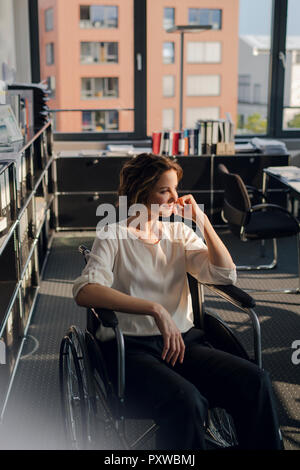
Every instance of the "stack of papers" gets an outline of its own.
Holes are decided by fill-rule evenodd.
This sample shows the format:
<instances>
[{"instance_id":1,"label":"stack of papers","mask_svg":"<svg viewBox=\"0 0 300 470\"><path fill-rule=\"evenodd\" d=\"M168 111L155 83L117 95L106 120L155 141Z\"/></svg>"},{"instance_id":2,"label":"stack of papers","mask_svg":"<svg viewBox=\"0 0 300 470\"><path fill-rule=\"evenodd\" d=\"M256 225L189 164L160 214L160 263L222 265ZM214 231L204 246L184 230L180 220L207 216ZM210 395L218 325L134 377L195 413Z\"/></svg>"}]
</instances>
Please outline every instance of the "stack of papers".
<instances>
[{"instance_id":1,"label":"stack of papers","mask_svg":"<svg viewBox=\"0 0 300 470\"><path fill-rule=\"evenodd\" d=\"M300 192L300 169L299 167L291 166L283 166L281 167L271 167L267 168L268 172L277 176L285 183L287 183L287 184L298 192Z\"/></svg>"},{"instance_id":2,"label":"stack of papers","mask_svg":"<svg viewBox=\"0 0 300 470\"><path fill-rule=\"evenodd\" d=\"M265 154L277 154L287 155L288 153L285 143L278 140L269 139L257 138L253 138L252 140L251 138L251 143L261 152Z\"/></svg>"},{"instance_id":3,"label":"stack of papers","mask_svg":"<svg viewBox=\"0 0 300 470\"><path fill-rule=\"evenodd\" d=\"M122 155L134 156L138 155L142 153L151 153L152 149L151 147L143 147L145 148L139 147L135 147L132 145L107 145L108 156L112 156L113 154L121 156Z\"/></svg>"}]
</instances>

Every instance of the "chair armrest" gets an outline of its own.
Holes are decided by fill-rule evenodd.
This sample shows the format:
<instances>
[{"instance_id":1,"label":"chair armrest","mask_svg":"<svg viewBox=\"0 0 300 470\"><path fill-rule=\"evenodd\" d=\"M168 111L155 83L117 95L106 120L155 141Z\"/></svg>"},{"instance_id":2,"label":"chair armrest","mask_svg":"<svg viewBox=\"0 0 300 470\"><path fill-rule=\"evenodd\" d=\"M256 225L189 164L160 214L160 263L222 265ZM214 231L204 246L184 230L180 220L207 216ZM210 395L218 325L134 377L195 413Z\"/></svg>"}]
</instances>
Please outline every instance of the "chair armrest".
<instances>
[{"instance_id":1,"label":"chair armrest","mask_svg":"<svg viewBox=\"0 0 300 470\"><path fill-rule=\"evenodd\" d=\"M262 201L263 197L262 191L253 186L249 185L246 185L246 188L248 192L250 199L254 199L255 201L260 202Z\"/></svg>"},{"instance_id":2,"label":"chair armrest","mask_svg":"<svg viewBox=\"0 0 300 470\"><path fill-rule=\"evenodd\" d=\"M287 215L291 218L299 225L299 222L297 218L289 211L283 207L279 205L275 204L263 203L261 204L255 205L251 207L250 212L255 212L260 211L265 209L268 210L278 210L285 213Z\"/></svg>"},{"instance_id":3,"label":"chair armrest","mask_svg":"<svg viewBox=\"0 0 300 470\"><path fill-rule=\"evenodd\" d=\"M209 289L227 300L238 307L244 309L251 309L255 307L256 303L254 299L244 291L236 286L232 285L233 284L227 285L222 285L202 284Z\"/></svg>"},{"instance_id":4,"label":"chair armrest","mask_svg":"<svg viewBox=\"0 0 300 470\"><path fill-rule=\"evenodd\" d=\"M103 308L91 308L92 311L97 319L104 327L108 327L115 328L118 324L118 319L114 311L112 310L107 309Z\"/></svg>"}]
</instances>

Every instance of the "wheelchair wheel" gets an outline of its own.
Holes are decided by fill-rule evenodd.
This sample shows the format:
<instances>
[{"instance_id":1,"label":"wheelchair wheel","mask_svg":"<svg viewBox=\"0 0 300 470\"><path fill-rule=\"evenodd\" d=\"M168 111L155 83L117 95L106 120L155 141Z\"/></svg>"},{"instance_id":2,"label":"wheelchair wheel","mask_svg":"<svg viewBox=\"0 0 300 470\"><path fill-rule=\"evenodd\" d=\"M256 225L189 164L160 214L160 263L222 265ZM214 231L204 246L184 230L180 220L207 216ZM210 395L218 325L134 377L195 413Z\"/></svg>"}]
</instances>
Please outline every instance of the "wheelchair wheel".
<instances>
[{"instance_id":1,"label":"wheelchair wheel","mask_svg":"<svg viewBox=\"0 0 300 470\"><path fill-rule=\"evenodd\" d=\"M208 422L206 430L206 437L208 442L214 447L230 447L238 445L234 423L232 418L224 409L220 408L213 408L209 410L208 418Z\"/></svg>"},{"instance_id":2,"label":"wheelchair wheel","mask_svg":"<svg viewBox=\"0 0 300 470\"><path fill-rule=\"evenodd\" d=\"M90 448L93 437L95 426L95 418L96 403L94 381L90 366L84 339L84 333L73 325L61 342L59 371L60 373L60 383L61 403L65 429L65 433L68 443L72 449L86 449Z\"/></svg>"}]
</instances>

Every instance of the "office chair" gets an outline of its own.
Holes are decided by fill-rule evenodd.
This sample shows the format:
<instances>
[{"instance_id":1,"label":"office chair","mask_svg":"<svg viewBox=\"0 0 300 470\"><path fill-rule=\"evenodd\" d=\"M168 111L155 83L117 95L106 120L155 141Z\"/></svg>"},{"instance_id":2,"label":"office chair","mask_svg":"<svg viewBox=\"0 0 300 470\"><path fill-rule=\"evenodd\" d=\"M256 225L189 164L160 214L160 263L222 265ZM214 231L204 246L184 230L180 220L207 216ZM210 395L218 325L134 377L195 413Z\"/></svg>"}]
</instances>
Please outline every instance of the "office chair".
<instances>
[{"instance_id":1,"label":"office chair","mask_svg":"<svg viewBox=\"0 0 300 470\"><path fill-rule=\"evenodd\" d=\"M254 240L261 240L273 239L273 261L268 265L254 265L237 266L237 270L243 271L250 270L275 269L277 262L278 254L277 247L277 238L297 236L298 264L298 287L295 289L284 289L258 290L263 292L300 293L300 226L298 220L287 210L279 205L263 203L252 205L247 188L240 176L236 174L230 173L224 164L218 164L218 170L224 190L224 195L223 218L227 223L231 232L244 242Z\"/></svg>"}]
</instances>

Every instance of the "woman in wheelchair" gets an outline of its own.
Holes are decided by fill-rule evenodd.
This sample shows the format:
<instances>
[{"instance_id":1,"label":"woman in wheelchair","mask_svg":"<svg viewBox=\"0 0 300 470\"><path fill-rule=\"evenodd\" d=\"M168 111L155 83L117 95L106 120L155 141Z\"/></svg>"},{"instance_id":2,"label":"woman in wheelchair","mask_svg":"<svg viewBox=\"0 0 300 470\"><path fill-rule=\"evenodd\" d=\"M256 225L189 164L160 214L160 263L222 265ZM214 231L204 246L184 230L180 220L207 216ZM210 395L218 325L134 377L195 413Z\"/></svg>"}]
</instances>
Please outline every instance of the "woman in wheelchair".
<instances>
[{"instance_id":1,"label":"woman in wheelchair","mask_svg":"<svg viewBox=\"0 0 300 470\"><path fill-rule=\"evenodd\" d=\"M165 157L148 154L142 154L125 163L120 174L119 196L126 196L129 209L136 208L136 213L129 212L130 217L120 222L110 224L98 230L87 264L80 277L74 281L73 292L77 305L115 310L125 341L126 381L126 395L132 398L150 414L158 425L157 448L179 450L206 449L204 431L209 407L222 407L233 417L240 449L281 449L279 430L269 375L250 361L211 347L207 342L204 332L194 327L192 316L192 309L186 272L207 284L234 284L236 280L235 266L229 253L204 213L190 194L178 197L177 186L182 176L182 169L175 161ZM111 376L115 376L117 358L115 337L111 337L111 330L102 326L96 334L109 365ZM191 228L191 224L180 221L169 221L172 214L183 217L185 221L195 223L196 232Z\"/></svg>"}]
</instances>

